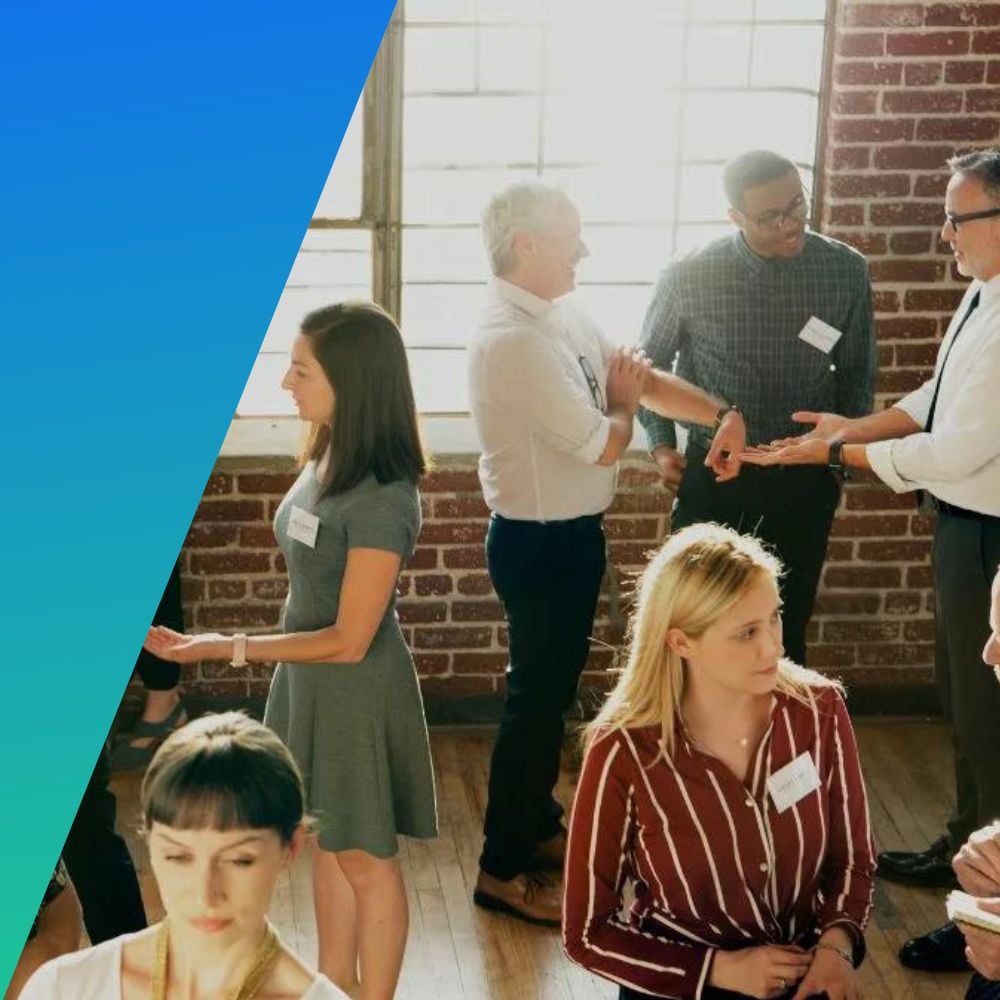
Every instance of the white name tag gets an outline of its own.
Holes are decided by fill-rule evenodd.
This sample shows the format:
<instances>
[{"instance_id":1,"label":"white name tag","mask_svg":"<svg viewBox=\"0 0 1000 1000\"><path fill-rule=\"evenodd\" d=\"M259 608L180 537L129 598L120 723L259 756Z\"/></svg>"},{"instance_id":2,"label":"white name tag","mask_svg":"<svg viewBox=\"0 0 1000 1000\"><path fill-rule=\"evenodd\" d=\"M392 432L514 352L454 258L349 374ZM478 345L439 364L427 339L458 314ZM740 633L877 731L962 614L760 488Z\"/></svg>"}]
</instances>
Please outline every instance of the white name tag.
<instances>
[{"instance_id":1,"label":"white name tag","mask_svg":"<svg viewBox=\"0 0 1000 1000\"><path fill-rule=\"evenodd\" d=\"M804 752L797 758L774 773L767 781L767 787L778 813L784 812L814 790L820 787L821 782L812 757L808 752Z\"/></svg>"},{"instance_id":2,"label":"white name tag","mask_svg":"<svg viewBox=\"0 0 1000 1000\"><path fill-rule=\"evenodd\" d=\"M798 336L802 340L825 353L829 353L842 336L842 332L812 315Z\"/></svg>"},{"instance_id":3,"label":"white name tag","mask_svg":"<svg viewBox=\"0 0 1000 1000\"><path fill-rule=\"evenodd\" d=\"M288 530L289 537L306 545L311 548L315 548L320 522L318 516L294 504L291 509Z\"/></svg>"}]
</instances>

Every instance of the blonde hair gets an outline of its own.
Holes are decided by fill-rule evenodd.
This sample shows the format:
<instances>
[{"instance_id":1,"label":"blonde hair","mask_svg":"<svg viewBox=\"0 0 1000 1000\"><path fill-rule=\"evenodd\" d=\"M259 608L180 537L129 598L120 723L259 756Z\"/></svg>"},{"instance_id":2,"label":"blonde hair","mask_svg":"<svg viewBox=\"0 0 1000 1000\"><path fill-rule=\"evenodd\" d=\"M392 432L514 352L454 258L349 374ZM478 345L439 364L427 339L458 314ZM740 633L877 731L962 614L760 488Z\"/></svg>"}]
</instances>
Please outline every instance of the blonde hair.
<instances>
[{"instance_id":1,"label":"blonde hair","mask_svg":"<svg viewBox=\"0 0 1000 1000\"><path fill-rule=\"evenodd\" d=\"M596 719L587 727L584 738L587 746L607 731L659 725L661 732L662 751L670 757L674 751L674 733L684 693L686 670L680 655L666 644L668 630L678 628L691 638L698 638L747 593L748 589L763 576L776 582L782 571L780 562L757 539L716 524L699 524L682 529L668 539L644 571L637 586L636 609L629 623L627 663ZM835 682L784 659L779 664L777 689L807 703L812 701L811 685L837 686Z\"/></svg>"}]
</instances>

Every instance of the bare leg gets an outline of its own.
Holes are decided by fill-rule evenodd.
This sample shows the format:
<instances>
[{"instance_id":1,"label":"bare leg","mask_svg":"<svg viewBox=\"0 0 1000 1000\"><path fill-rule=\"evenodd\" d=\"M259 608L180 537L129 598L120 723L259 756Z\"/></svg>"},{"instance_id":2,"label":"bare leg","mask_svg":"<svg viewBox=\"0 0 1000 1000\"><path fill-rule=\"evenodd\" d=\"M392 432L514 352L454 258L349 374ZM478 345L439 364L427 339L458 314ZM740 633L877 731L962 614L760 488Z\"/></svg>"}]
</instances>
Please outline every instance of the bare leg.
<instances>
[{"instance_id":1,"label":"bare leg","mask_svg":"<svg viewBox=\"0 0 1000 1000\"><path fill-rule=\"evenodd\" d=\"M408 908L402 874L396 858L380 859L358 849L337 853L341 869L354 890L357 909L357 940L360 966L361 1000L391 1000L394 995L404 954L408 929Z\"/></svg>"},{"instance_id":2,"label":"bare leg","mask_svg":"<svg viewBox=\"0 0 1000 1000\"><path fill-rule=\"evenodd\" d=\"M358 989L357 919L355 894L338 861L338 855L314 845L312 863L315 911L319 952L318 969L340 988L353 995Z\"/></svg>"}]
</instances>

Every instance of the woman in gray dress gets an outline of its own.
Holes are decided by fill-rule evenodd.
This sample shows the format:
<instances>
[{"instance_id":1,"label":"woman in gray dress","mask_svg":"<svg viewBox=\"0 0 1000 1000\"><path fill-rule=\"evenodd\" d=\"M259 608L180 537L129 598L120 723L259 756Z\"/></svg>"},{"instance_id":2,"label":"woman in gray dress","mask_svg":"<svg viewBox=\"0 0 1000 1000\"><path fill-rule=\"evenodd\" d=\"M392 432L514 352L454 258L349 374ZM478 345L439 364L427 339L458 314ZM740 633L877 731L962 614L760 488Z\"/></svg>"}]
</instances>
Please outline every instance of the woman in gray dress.
<instances>
[{"instance_id":1,"label":"woman in gray dress","mask_svg":"<svg viewBox=\"0 0 1000 1000\"><path fill-rule=\"evenodd\" d=\"M423 709L414 666L394 612L398 575L413 550L421 522L417 481L425 469L404 347L396 323L376 305L353 303L322 308L305 317L282 386L293 395L300 417L313 425L299 476L277 511L274 530L287 562L290 586L281 635L185 636L164 627L150 628L146 646L159 657L184 662L228 658L234 665L277 661L264 719L289 746L306 779L309 806L320 822L312 869L321 972L348 991L360 989L362 1000L387 1000L393 996L404 951L408 922L406 898L397 858L397 834L430 839L437 833L434 785Z\"/></svg>"}]
</instances>

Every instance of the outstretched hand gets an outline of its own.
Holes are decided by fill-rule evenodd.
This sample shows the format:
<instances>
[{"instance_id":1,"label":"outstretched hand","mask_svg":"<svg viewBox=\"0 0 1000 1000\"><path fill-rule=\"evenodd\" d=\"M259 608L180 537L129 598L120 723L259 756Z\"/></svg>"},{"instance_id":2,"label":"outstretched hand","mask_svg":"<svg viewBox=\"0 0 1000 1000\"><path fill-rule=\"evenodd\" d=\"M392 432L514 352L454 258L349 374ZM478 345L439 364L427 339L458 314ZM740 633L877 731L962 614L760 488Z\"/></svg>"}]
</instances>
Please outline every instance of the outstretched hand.
<instances>
[{"instance_id":1,"label":"outstretched hand","mask_svg":"<svg viewBox=\"0 0 1000 1000\"><path fill-rule=\"evenodd\" d=\"M189 636L164 626L151 626L143 643L144 648L158 658L177 663L189 663L209 659L227 659L230 655L228 648L230 640L218 633L210 633L193 636Z\"/></svg>"},{"instance_id":2,"label":"outstretched hand","mask_svg":"<svg viewBox=\"0 0 1000 1000\"><path fill-rule=\"evenodd\" d=\"M608 406L622 406L633 416L638 409L640 399L644 391L648 374L652 366L652 362L641 349L636 348L618 347L610 359L606 383L606 393Z\"/></svg>"},{"instance_id":3,"label":"outstretched hand","mask_svg":"<svg viewBox=\"0 0 1000 1000\"><path fill-rule=\"evenodd\" d=\"M853 966L837 953L828 948L815 948L812 954L812 961L805 976L799 983L792 1000L802 1000L819 995L831 1000L861 1000L862 995Z\"/></svg>"},{"instance_id":4,"label":"outstretched hand","mask_svg":"<svg viewBox=\"0 0 1000 1000\"><path fill-rule=\"evenodd\" d=\"M790 416L793 421L800 424L813 424L812 429L800 435L777 439L770 443L775 447L783 447L809 440L819 439L828 443L842 439L847 426L851 422L850 418L833 413L809 411L796 411Z\"/></svg>"},{"instance_id":5,"label":"outstretched hand","mask_svg":"<svg viewBox=\"0 0 1000 1000\"><path fill-rule=\"evenodd\" d=\"M959 921L958 925L966 940L965 954L971 966L985 978L989 980L1000 980L1000 935ZM978 904L980 909L1000 916L1000 898L997 899L979 899Z\"/></svg>"},{"instance_id":6,"label":"outstretched hand","mask_svg":"<svg viewBox=\"0 0 1000 1000\"><path fill-rule=\"evenodd\" d=\"M821 438L805 438L789 439L791 443L783 444L762 445L746 449L739 455L741 462L761 466L788 465L828 465L830 448L829 443Z\"/></svg>"}]
</instances>

